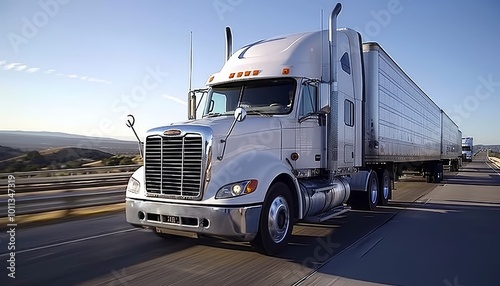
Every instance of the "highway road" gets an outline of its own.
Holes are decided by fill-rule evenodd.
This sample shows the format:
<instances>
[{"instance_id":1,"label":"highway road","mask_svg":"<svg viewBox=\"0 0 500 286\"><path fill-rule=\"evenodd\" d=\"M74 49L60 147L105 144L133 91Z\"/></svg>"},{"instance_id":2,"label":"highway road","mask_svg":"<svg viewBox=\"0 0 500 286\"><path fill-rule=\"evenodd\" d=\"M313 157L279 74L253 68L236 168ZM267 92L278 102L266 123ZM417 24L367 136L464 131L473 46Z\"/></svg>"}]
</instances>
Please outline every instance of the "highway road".
<instances>
[{"instance_id":1,"label":"highway road","mask_svg":"<svg viewBox=\"0 0 500 286\"><path fill-rule=\"evenodd\" d=\"M16 260L16 279L7 277L8 241L7 232L0 233L0 285L369 285L374 284L409 285L499 285L500 269L498 262L500 255L500 174L485 163L485 156L480 154L457 173L447 173L442 184L427 184L420 178L404 179L398 182L390 205L374 211L352 211L339 218L332 219L322 224L300 224L294 227L291 243L285 252L275 257L266 256L253 251L248 244L231 242L208 238L195 239L175 238L163 239L148 231L131 228L125 221L123 213L81 219L54 224L28 228L18 227L15 232Z\"/></svg>"}]
</instances>

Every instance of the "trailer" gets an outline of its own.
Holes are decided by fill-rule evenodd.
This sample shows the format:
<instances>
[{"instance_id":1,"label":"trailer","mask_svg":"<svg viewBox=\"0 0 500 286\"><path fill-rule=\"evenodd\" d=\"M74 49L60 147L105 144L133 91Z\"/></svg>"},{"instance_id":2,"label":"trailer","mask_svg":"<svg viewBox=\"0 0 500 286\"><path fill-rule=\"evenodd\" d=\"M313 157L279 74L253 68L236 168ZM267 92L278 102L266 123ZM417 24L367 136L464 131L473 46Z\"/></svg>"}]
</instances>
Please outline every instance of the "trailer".
<instances>
[{"instance_id":1,"label":"trailer","mask_svg":"<svg viewBox=\"0 0 500 286\"><path fill-rule=\"evenodd\" d=\"M359 32L346 28L338 29L336 20L342 5L338 4L331 12L329 30L285 35L255 42L232 52L232 30L226 29L226 62L222 69L209 77L205 88L188 91L188 121L154 128L148 131L143 142L144 165L131 176L126 192L126 219L133 226L152 229L158 236L185 235L192 237L211 236L249 242L257 249L267 254L275 254L285 247L290 237L294 223L301 221L319 223L345 213L353 207L373 210L379 205L387 205L392 195L393 183L406 170L417 170L426 176L428 182L440 182L443 177L443 163L458 167L460 157L457 136L461 137L458 127L377 43L363 43ZM205 102L201 118L197 118L201 97Z\"/></svg>"},{"instance_id":2,"label":"trailer","mask_svg":"<svg viewBox=\"0 0 500 286\"><path fill-rule=\"evenodd\" d=\"M441 111L442 118L441 121L441 160L443 164L448 166L450 172L457 172L462 164L462 152L461 143L462 133L458 127L447 114L443 111Z\"/></svg>"},{"instance_id":3,"label":"trailer","mask_svg":"<svg viewBox=\"0 0 500 286\"><path fill-rule=\"evenodd\" d=\"M384 164L388 165L387 169L394 169L393 178L397 179L406 170L420 170L426 177L428 182L441 182L443 174L443 164L452 166L453 171L458 170L460 155L460 145L461 132L458 127L449 117L397 64L384 50L378 43L364 43L363 48L364 64L365 70L366 116L364 120L366 135L364 142L365 148L365 163L373 169L379 164Z\"/></svg>"}]
</instances>

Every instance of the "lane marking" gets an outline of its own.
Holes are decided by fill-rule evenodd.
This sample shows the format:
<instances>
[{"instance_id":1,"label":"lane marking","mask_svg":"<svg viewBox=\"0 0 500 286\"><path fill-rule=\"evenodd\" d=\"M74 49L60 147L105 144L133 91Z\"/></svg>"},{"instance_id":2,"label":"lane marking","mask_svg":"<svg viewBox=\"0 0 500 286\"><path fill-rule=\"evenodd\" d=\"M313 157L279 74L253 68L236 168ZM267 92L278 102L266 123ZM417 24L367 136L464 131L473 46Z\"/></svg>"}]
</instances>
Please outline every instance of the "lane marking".
<instances>
[{"instance_id":1,"label":"lane marking","mask_svg":"<svg viewBox=\"0 0 500 286\"><path fill-rule=\"evenodd\" d=\"M70 244L77 243L89 240L105 237L117 234L141 230L138 228L134 228L132 229L126 229L109 233L106 233L78 239L47 245L38 247L15 251L16 255L19 254L24 253L46 249ZM11 255L9 251L8 253L4 253L0 254L0 257L7 256Z\"/></svg>"},{"instance_id":2,"label":"lane marking","mask_svg":"<svg viewBox=\"0 0 500 286\"><path fill-rule=\"evenodd\" d=\"M496 174L500 176L500 172L499 171L498 172L496 168L492 167L490 163L487 161L484 162L496 173Z\"/></svg>"},{"instance_id":3,"label":"lane marking","mask_svg":"<svg viewBox=\"0 0 500 286\"><path fill-rule=\"evenodd\" d=\"M411 209L419 206L422 202L417 201L427 195L431 193L438 186L436 186L412 201L410 205L406 207L402 207L402 209L398 211L393 213L385 220L373 229L343 249L338 253L337 253L331 257L324 261L306 275L291 285L294 286L298 286L304 283L315 274L319 272L321 268L322 268L333 260L337 257L348 251L352 249L357 245L358 245L365 240L379 229L388 223L395 217L401 213L407 210L411 210ZM385 237L381 237L373 247L381 241ZM430 199L430 198L425 201L424 206ZM341 278L339 276L336 280Z\"/></svg>"}]
</instances>

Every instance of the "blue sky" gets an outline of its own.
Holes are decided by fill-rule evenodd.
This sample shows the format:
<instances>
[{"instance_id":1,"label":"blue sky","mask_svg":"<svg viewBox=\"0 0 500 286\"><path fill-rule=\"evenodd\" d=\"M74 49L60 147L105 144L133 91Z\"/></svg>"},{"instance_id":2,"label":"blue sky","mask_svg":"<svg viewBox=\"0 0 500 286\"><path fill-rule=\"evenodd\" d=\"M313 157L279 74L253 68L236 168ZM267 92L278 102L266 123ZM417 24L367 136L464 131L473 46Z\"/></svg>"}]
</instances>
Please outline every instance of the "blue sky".
<instances>
[{"instance_id":1,"label":"blue sky","mask_svg":"<svg viewBox=\"0 0 500 286\"><path fill-rule=\"evenodd\" d=\"M0 2L0 95L2 108L0 130L29 130L54 131L95 136L132 139L134 134L125 126L125 116L129 113L135 114L137 131L142 134L150 128L184 120L187 116L186 100L188 88L189 47L190 31L193 33L194 57L193 87L202 87L208 77L222 67L224 60L224 26L232 26L235 48L261 39L284 34L320 29L320 10L324 10L324 28L335 1L261 0L210 0L174 1L147 0L141 1L53 0L25 1L5 0ZM493 0L466 1L394 0L342 0L343 9L339 18L339 26L354 28L361 32L365 41L377 41L435 102L459 124L464 136L474 136L476 144L500 144L500 131L498 115L500 104L500 57L497 50L500 45L500 2Z\"/></svg>"}]
</instances>

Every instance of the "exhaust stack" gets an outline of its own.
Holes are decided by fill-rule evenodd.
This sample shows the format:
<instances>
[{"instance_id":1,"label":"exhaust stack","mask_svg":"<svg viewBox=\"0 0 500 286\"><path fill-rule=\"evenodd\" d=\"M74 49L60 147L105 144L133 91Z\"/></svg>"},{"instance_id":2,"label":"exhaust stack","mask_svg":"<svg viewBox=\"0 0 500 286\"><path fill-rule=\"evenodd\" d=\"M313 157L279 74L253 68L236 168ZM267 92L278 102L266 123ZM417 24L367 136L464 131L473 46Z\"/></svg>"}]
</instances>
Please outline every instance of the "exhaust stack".
<instances>
[{"instance_id":1,"label":"exhaust stack","mask_svg":"<svg viewBox=\"0 0 500 286\"><path fill-rule=\"evenodd\" d=\"M226 55L225 62L227 62L232 55L232 45L233 43L232 38L232 34L231 29L228 25L225 29L226 35Z\"/></svg>"},{"instance_id":2,"label":"exhaust stack","mask_svg":"<svg viewBox=\"0 0 500 286\"><path fill-rule=\"evenodd\" d=\"M329 53L330 61L329 59L330 69L330 111L328 115L327 138L327 150L328 168L330 175L334 175L338 166L338 130L338 88L337 65L338 60L337 51L337 19L342 7L340 3L337 4L331 13L329 21Z\"/></svg>"}]
</instances>

